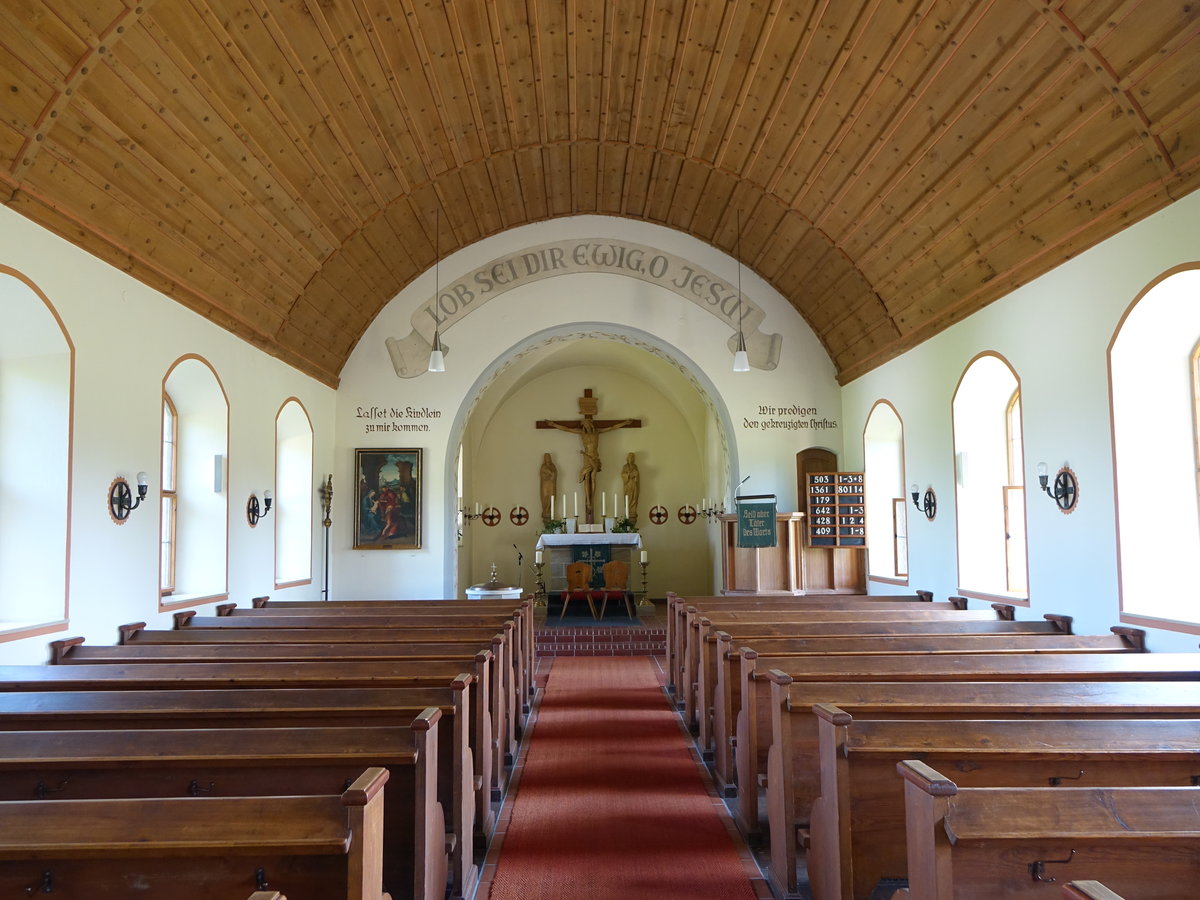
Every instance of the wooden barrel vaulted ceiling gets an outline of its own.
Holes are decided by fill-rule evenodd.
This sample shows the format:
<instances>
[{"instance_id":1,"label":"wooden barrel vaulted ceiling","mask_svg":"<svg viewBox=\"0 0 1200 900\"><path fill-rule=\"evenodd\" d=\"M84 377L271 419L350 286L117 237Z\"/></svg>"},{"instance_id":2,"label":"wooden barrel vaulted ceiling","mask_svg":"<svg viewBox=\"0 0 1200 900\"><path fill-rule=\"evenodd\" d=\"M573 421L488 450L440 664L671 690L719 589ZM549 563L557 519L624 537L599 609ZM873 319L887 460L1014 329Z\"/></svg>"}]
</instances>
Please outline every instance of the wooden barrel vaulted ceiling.
<instances>
[{"instance_id":1,"label":"wooden barrel vaulted ceiling","mask_svg":"<svg viewBox=\"0 0 1200 900\"><path fill-rule=\"evenodd\" d=\"M10 207L331 386L356 342L387 300L434 263L434 209L441 209L443 255L513 226L581 213L623 216L676 228L733 254L742 213L741 258L793 304L826 346L845 383L1196 187L1200 154L1200 3L1175 0L246 0L4 0L0 5L0 191Z\"/></svg>"}]
</instances>

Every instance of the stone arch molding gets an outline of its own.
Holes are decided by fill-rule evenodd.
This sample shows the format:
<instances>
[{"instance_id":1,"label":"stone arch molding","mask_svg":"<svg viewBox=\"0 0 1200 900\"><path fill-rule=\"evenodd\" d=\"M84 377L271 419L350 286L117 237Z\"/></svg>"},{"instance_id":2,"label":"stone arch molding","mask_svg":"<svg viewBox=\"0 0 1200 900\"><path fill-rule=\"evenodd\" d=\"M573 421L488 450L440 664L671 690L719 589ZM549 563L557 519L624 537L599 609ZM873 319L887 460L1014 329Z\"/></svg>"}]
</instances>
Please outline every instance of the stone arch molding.
<instances>
[{"instance_id":1,"label":"stone arch molding","mask_svg":"<svg viewBox=\"0 0 1200 900\"><path fill-rule=\"evenodd\" d=\"M722 278L680 256L641 244L618 240L595 238L572 238L532 246L491 260L441 289L413 312L411 319L412 331L403 338L387 337L385 343L397 376L407 379L425 373L435 330L442 334L474 310L511 289L561 275L585 273L602 273L634 278L671 291L727 323L733 333L728 341L731 351L736 348L736 332L741 326L751 366L768 371L778 367L783 336L760 331L766 313Z\"/></svg>"}]
</instances>

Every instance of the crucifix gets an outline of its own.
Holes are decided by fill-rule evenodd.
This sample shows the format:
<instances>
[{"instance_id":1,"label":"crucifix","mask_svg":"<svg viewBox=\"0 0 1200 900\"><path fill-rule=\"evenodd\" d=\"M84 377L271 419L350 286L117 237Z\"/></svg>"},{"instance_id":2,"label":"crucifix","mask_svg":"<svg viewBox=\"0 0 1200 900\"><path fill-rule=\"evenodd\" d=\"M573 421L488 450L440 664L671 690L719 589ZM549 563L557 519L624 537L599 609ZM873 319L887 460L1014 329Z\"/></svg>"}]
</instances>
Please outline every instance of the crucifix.
<instances>
[{"instance_id":1,"label":"crucifix","mask_svg":"<svg viewBox=\"0 0 1200 900\"><path fill-rule=\"evenodd\" d=\"M580 435L583 460L578 481L583 485L585 497L585 523L593 524L594 502L597 475L601 470L601 462L598 450L598 437L600 433L626 427L641 428L641 419L605 420L595 420L598 406L591 389L585 389L583 397L579 398L580 420L538 420L535 427L539 429L555 429Z\"/></svg>"}]
</instances>

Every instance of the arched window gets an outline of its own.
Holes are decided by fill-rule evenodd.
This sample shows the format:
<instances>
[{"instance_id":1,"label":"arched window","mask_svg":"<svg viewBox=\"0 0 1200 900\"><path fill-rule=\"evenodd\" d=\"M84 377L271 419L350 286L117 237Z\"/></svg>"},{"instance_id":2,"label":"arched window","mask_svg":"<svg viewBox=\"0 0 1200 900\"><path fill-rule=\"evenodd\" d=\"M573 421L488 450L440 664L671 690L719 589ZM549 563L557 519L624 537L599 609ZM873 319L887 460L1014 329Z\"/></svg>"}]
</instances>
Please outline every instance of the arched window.
<instances>
[{"instance_id":1,"label":"arched window","mask_svg":"<svg viewBox=\"0 0 1200 900\"><path fill-rule=\"evenodd\" d=\"M1007 362L994 354L985 354L975 359L963 374L954 396L952 409L955 456L957 538L960 593L1001 597L1011 600L1027 600L1027 560L1019 381Z\"/></svg>"},{"instance_id":2,"label":"arched window","mask_svg":"<svg viewBox=\"0 0 1200 900\"><path fill-rule=\"evenodd\" d=\"M1200 402L1200 270L1193 268L1169 274L1150 287L1127 311L1109 347L1121 607L1124 621L1160 626L1176 622L1188 631L1200 624L1200 606L1192 588L1200 574L1200 499L1197 494L1200 432L1198 409Z\"/></svg>"},{"instance_id":3,"label":"arched window","mask_svg":"<svg viewBox=\"0 0 1200 900\"><path fill-rule=\"evenodd\" d=\"M164 390L162 406L162 438L160 482L161 486L160 563L160 591L163 596L171 595L175 590L176 546L177 475L178 415L170 396Z\"/></svg>"},{"instance_id":4,"label":"arched window","mask_svg":"<svg viewBox=\"0 0 1200 900\"><path fill-rule=\"evenodd\" d=\"M314 479L313 466L313 430L308 415L298 400L292 398L284 403L276 418L275 524L275 588L311 582L312 574L312 547Z\"/></svg>"},{"instance_id":5,"label":"arched window","mask_svg":"<svg viewBox=\"0 0 1200 900\"><path fill-rule=\"evenodd\" d=\"M882 580L894 583L907 583L908 566L907 513L904 468L903 424L894 407L885 400L876 403L868 417L864 433L864 448L869 576L874 580Z\"/></svg>"},{"instance_id":6,"label":"arched window","mask_svg":"<svg viewBox=\"0 0 1200 900\"><path fill-rule=\"evenodd\" d=\"M164 570L160 574L164 606L221 600L227 596L228 516L225 464L228 452L228 402L223 388L209 364L196 356L184 356L169 371L163 383L163 487L161 528ZM167 495L167 454L173 449L174 467L170 482L172 493ZM167 557L173 558L173 578L166 573ZM174 511L174 529L170 528L169 509ZM169 444L168 425L175 430Z\"/></svg>"},{"instance_id":7,"label":"arched window","mask_svg":"<svg viewBox=\"0 0 1200 900\"><path fill-rule=\"evenodd\" d=\"M68 578L74 347L48 299L14 271L0 267L0 408L0 640L20 638L65 628L68 614Z\"/></svg>"}]
</instances>

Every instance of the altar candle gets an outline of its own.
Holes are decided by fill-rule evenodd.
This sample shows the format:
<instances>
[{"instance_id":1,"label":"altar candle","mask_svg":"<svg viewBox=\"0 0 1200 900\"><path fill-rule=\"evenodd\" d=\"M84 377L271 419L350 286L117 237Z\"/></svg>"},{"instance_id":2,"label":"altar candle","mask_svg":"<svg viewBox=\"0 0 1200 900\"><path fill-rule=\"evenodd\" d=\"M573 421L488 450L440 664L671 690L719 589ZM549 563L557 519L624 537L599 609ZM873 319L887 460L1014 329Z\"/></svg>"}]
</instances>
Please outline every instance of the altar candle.
<instances>
[{"instance_id":1,"label":"altar candle","mask_svg":"<svg viewBox=\"0 0 1200 900\"><path fill-rule=\"evenodd\" d=\"M578 517L579 514L578 509L578 493L577 490L574 494L574 516Z\"/></svg>"},{"instance_id":2,"label":"altar candle","mask_svg":"<svg viewBox=\"0 0 1200 900\"><path fill-rule=\"evenodd\" d=\"M480 513L480 505L477 501L477 503L475 503L475 514L477 517Z\"/></svg>"},{"instance_id":3,"label":"altar candle","mask_svg":"<svg viewBox=\"0 0 1200 900\"><path fill-rule=\"evenodd\" d=\"M540 549L535 551L535 565L542 565L543 561L543 553ZM553 496L552 501L553 503Z\"/></svg>"},{"instance_id":4,"label":"altar candle","mask_svg":"<svg viewBox=\"0 0 1200 900\"><path fill-rule=\"evenodd\" d=\"M629 517L629 498L626 493L624 500L625 500L625 518L628 519Z\"/></svg>"},{"instance_id":5,"label":"altar candle","mask_svg":"<svg viewBox=\"0 0 1200 900\"><path fill-rule=\"evenodd\" d=\"M640 553L640 561L642 565L647 564L648 560L648 550L642 549Z\"/></svg>"},{"instance_id":6,"label":"altar candle","mask_svg":"<svg viewBox=\"0 0 1200 900\"><path fill-rule=\"evenodd\" d=\"M606 517L606 494L602 492L602 517Z\"/></svg>"},{"instance_id":7,"label":"altar candle","mask_svg":"<svg viewBox=\"0 0 1200 900\"><path fill-rule=\"evenodd\" d=\"M550 506L550 519L554 519L555 499L554 495L551 495Z\"/></svg>"},{"instance_id":8,"label":"altar candle","mask_svg":"<svg viewBox=\"0 0 1200 900\"><path fill-rule=\"evenodd\" d=\"M568 516L568 508L566 500L567 498L565 491L562 497L562 518L565 520Z\"/></svg>"}]
</instances>

